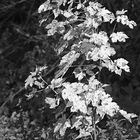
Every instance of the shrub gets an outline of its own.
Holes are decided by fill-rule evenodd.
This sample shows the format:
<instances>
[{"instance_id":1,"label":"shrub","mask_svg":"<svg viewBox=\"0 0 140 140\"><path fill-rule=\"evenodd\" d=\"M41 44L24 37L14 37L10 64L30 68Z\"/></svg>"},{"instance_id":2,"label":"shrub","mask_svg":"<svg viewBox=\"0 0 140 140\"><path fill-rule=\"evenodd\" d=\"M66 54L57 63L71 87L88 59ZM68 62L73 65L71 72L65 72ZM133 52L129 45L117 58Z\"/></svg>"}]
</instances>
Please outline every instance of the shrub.
<instances>
[{"instance_id":1,"label":"shrub","mask_svg":"<svg viewBox=\"0 0 140 140\"><path fill-rule=\"evenodd\" d=\"M44 100L55 113L56 123L55 121L53 131L56 138L61 137L65 139L67 132L71 132L69 136L74 139L85 138L83 139L90 138L95 140L100 139L117 139L117 138L121 139L129 137L126 128L122 134L121 132L123 128L121 122L123 117L131 123L133 118L138 116L132 113L128 113L120 108L110 95L108 92L109 84L102 82L101 74L105 69L109 71L109 73L113 73L121 76L122 72L130 73L129 62L125 59L117 56L119 48L116 48L116 44L124 43L129 37L122 31L117 31L117 25L128 26L131 30L137 25L133 20L129 20L126 14L128 10L119 10L114 13L105 8L102 4L96 1L86 0L48 0L39 7L38 13L44 15L39 22L47 31L47 36L54 37L59 40L60 45L56 49L57 54L61 59L59 63L56 67L53 73L53 78L46 72L49 71L49 67L45 66L40 67L36 67L35 71L31 73L25 82L25 88L29 87L33 87L37 92L42 91L48 91L52 94L47 94ZM105 131L100 127L100 123L105 120L107 124L105 125L107 131ZM35 95L29 94L27 99L30 99ZM113 127L113 134L110 133ZM119 118L117 121L115 117ZM76 130L74 134L72 131ZM123 116L120 119L119 116Z\"/></svg>"}]
</instances>

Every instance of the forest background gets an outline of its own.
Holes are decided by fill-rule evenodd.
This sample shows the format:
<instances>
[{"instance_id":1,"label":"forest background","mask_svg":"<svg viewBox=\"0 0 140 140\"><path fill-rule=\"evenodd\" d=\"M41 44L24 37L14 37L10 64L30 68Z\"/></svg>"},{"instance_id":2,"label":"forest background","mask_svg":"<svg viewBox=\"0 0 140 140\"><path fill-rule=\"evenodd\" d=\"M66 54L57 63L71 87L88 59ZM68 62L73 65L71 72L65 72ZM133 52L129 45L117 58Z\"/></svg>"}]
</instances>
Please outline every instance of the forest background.
<instances>
[{"instance_id":1,"label":"forest background","mask_svg":"<svg viewBox=\"0 0 140 140\"><path fill-rule=\"evenodd\" d=\"M0 137L3 139L9 138L10 140L13 139L42 139L47 137L51 131L49 126L53 123L53 113L48 109L43 110L42 107L47 106L44 101L44 94L40 94L32 99L27 101L25 96L29 91L24 88L25 81L28 76L37 66L41 66L46 65L53 71L58 63L59 58L55 50L59 47L58 40L59 36L47 37L46 34L46 30L42 27L39 26L39 20L42 15L38 14L38 8L45 0L1 0L0 3L0 106L0 127L4 129L0 131ZM140 113L140 15L140 0L103 0L104 5L111 11L116 11L119 9L127 9L129 17L137 23L137 27L132 30L126 30L127 35L130 36L129 40L125 43L117 45L121 48L120 56L128 60L131 71L129 74L123 73L122 76L113 75L112 82L112 87L113 91L111 96L116 98L116 102L125 110L129 112L136 113L138 116ZM140 133L140 121L138 118L132 139L139 137ZM54 77L51 72L50 71L50 78Z\"/></svg>"}]
</instances>

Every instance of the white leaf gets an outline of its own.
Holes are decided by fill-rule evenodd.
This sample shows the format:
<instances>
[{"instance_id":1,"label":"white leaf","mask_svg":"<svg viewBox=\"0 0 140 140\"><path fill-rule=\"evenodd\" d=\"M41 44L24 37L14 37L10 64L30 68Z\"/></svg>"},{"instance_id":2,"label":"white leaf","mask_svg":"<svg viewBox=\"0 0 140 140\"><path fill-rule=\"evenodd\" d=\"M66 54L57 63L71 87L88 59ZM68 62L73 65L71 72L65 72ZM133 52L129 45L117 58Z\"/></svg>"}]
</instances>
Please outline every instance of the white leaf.
<instances>
[{"instance_id":1,"label":"white leaf","mask_svg":"<svg viewBox=\"0 0 140 140\"><path fill-rule=\"evenodd\" d=\"M79 9L83 6L82 5L81 3L77 5L77 9Z\"/></svg>"},{"instance_id":2,"label":"white leaf","mask_svg":"<svg viewBox=\"0 0 140 140\"><path fill-rule=\"evenodd\" d=\"M68 18L73 15L72 14L72 13L65 11L64 11L63 15L67 18Z\"/></svg>"},{"instance_id":3,"label":"white leaf","mask_svg":"<svg viewBox=\"0 0 140 140\"><path fill-rule=\"evenodd\" d=\"M51 88L54 88L52 89L56 88L61 87L63 80L62 78L56 78L58 79L53 79L51 82Z\"/></svg>"},{"instance_id":4,"label":"white leaf","mask_svg":"<svg viewBox=\"0 0 140 140\"><path fill-rule=\"evenodd\" d=\"M58 132L60 129L62 125L62 123L58 123L55 127L54 129L54 133Z\"/></svg>"},{"instance_id":5,"label":"white leaf","mask_svg":"<svg viewBox=\"0 0 140 140\"><path fill-rule=\"evenodd\" d=\"M45 102L50 105L51 110L53 108L54 108L59 105L59 103L60 99L58 99L46 97Z\"/></svg>"},{"instance_id":6,"label":"white leaf","mask_svg":"<svg viewBox=\"0 0 140 140\"><path fill-rule=\"evenodd\" d=\"M60 128L60 135L63 136L64 136L65 132L68 127L71 127L69 119L68 121L66 121L64 125L62 125L64 126Z\"/></svg>"}]
</instances>

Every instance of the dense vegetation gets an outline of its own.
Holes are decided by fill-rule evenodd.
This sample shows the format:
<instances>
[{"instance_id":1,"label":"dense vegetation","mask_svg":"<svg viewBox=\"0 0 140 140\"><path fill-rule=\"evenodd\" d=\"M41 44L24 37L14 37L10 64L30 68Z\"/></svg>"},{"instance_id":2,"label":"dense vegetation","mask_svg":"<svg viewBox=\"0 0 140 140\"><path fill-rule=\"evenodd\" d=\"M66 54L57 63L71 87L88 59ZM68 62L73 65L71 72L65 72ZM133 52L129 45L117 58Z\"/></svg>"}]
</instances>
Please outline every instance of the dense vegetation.
<instances>
[{"instance_id":1,"label":"dense vegetation","mask_svg":"<svg viewBox=\"0 0 140 140\"><path fill-rule=\"evenodd\" d=\"M1 0L0 5L0 73L0 125L0 139L7 140L40 140L46 139L50 140L59 139L75 139L78 135L78 131L69 129L66 132L64 136L58 133L54 134L54 127L59 122L63 123L70 113L69 107L66 111L64 102L60 101L61 103L56 109L50 109L50 105L47 104L46 97L54 97L54 92L57 91L50 88L38 89L36 86L25 88L25 81L30 74L30 72L34 72L36 68L45 66L48 68L43 71L43 76L46 83L50 83L55 76L57 78L61 71L59 71L59 64L62 58L69 50L69 48L75 40L69 40L67 35L68 44L68 48L65 49L61 48L66 42L62 40L62 35L57 33L50 36L48 36L45 27L47 25L54 19L54 15L47 11L43 13L38 13L39 6L46 1L42 0L29 0L31 1L23 0ZM116 139L128 140L126 139L135 140L140 140L140 122L139 118L140 110L140 56L139 41L140 35L139 30L140 20L139 16L140 12L140 2L137 0L96 0L99 2L113 13L119 10L125 9L129 18L137 23L137 25L133 30L121 25L115 26L115 30L125 32L129 37L126 42L120 43L115 43L114 47L117 52L116 58L124 58L129 62L130 72L128 73L123 71L121 76L110 72L106 69L103 69L98 77L102 83L111 85L106 87L106 89L116 103L124 110L130 113L134 113L139 116L135 118L131 122L127 120L121 122L122 118L118 113L115 117L110 117L106 115L102 119L97 125L98 136L97 139L102 140L111 140ZM77 65L92 64L83 61L84 57L82 55L67 72L64 77L68 82L76 82L78 81L74 76L73 72ZM106 24L99 28L106 30L107 34L111 32L114 25L110 27L110 25ZM96 73L97 69L91 69L87 68L88 75ZM39 26L39 21L44 18L48 18L46 22ZM59 28L59 33L63 32L63 28ZM55 83L53 87L56 88L60 86ZM63 16L57 19L65 20ZM91 139L91 137L81 138L82 139ZM57 89L58 94L62 89ZM83 53L88 50L82 49ZM73 26L80 23L74 23ZM78 68L76 72L80 72Z\"/></svg>"}]
</instances>

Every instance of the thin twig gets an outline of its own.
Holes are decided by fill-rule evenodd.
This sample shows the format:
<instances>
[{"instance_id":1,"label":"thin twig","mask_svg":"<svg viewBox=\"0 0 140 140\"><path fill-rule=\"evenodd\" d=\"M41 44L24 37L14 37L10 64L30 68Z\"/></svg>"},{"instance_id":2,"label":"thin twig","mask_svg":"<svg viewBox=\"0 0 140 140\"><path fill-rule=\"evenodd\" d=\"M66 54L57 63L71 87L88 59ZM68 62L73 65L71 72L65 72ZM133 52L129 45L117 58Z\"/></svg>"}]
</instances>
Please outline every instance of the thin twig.
<instances>
[{"instance_id":1,"label":"thin twig","mask_svg":"<svg viewBox=\"0 0 140 140\"><path fill-rule=\"evenodd\" d=\"M92 140L94 140L92 134L90 134Z\"/></svg>"},{"instance_id":2,"label":"thin twig","mask_svg":"<svg viewBox=\"0 0 140 140\"><path fill-rule=\"evenodd\" d=\"M95 121L93 126L94 128L94 140L97 140L96 129L96 128Z\"/></svg>"},{"instance_id":3,"label":"thin twig","mask_svg":"<svg viewBox=\"0 0 140 140\"><path fill-rule=\"evenodd\" d=\"M2 110L6 104L10 101L11 97L11 94L10 94L5 101L0 107L0 110ZM22 87L21 89L16 92L16 93L12 95L12 99L13 98L24 90L25 90L25 87Z\"/></svg>"},{"instance_id":4,"label":"thin twig","mask_svg":"<svg viewBox=\"0 0 140 140\"><path fill-rule=\"evenodd\" d=\"M93 131L94 136L94 140L97 140L96 129L95 118L96 112L96 108L92 107L92 125L94 130Z\"/></svg>"},{"instance_id":5,"label":"thin twig","mask_svg":"<svg viewBox=\"0 0 140 140\"><path fill-rule=\"evenodd\" d=\"M1 8L0 9L1 10L9 9L12 8L18 4L22 3L28 0L22 0L20 1L15 3L7 6L5 6Z\"/></svg>"},{"instance_id":6,"label":"thin twig","mask_svg":"<svg viewBox=\"0 0 140 140\"><path fill-rule=\"evenodd\" d=\"M55 92L55 94L58 94L54 89L50 87L51 86L41 77L40 76L41 79L47 86L51 88L52 89L51 90Z\"/></svg>"},{"instance_id":7,"label":"thin twig","mask_svg":"<svg viewBox=\"0 0 140 140\"><path fill-rule=\"evenodd\" d=\"M34 0L32 4L28 13L27 19L23 27L24 29L27 25L29 20L30 20L31 14L35 1L36 0Z\"/></svg>"},{"instance_id":8,"label":"thin twig","mask_svg":"<svg viewBox=\"0 0 140 140\"><path fill-rule=\"evenodd\" d=\"M116 22L113 28L112 33L115 31L117 24Z\"/></svg>"}]
</instances>

